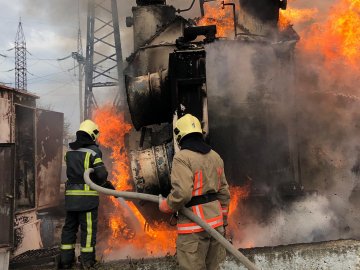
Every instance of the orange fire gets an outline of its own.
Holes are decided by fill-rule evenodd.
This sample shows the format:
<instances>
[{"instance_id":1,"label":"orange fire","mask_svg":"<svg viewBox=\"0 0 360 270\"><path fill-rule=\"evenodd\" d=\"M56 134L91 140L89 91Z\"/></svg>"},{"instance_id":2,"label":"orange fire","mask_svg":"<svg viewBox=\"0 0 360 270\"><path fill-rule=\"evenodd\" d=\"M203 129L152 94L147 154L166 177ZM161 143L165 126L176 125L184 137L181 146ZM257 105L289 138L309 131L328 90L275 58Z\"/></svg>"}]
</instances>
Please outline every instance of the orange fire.
<instances>
[{"instance_id":1,"label":"orange fire","mask_svg":"<svg viewBox=\"0 0 360 270\"><path fill-rule=\"evenodd\" d=\"M279 26L280 31L284 30L288 27L293 24L297 24L307 22L313 20L318 13L318 9L317 8L305 9L300 9L288 7L286 10L280 10L278 26Z\"/></svg>"},{"instance_id":2,"label":"orange fire","mask_svg":"<svg viewBox=\"0 0 360 270\"><path fill-rule=\"evenodd\" d=\"M343 65L359 71L360 51L360 0L340 0L331 8L326 20L326 21L314 24L310 29L306 29L302 34L303 37L299 45L303 52L315 55L320 53L323 57L326 68L330 68L339 69L339 62Z\"/></svg>"},{"instance_id":3,"label":"orange fire","mask_svg":"<svg viewBox=\"0 0 360 270\"><path fill-rule=\"evenodd\" d=\"M113 161L112 172L112 181L115 185L116 189L123 190L128 190L132 188L131 184L129 180L129 170L128 159L126 154L124 137L131 129L131 125L124 121L124 114L118 113L110 106L107 106L103 108L96 111L94 115L94 120L99 126L101 132L98 141L101 145L112 150L111 157Z\"/></svg>"},{"instance_id":4,"label":"orange fire","mask_svg":"<svg viewBox=\"0 0 360 270\"><path fill-rule=\"evenodd\" d=\"M234 28L233 13L232 8L225 6L223 9L222 2L223 1L217 0L215 4L211 3L204 4L205 13L204 17L199 20L197 24L198 26L215 25L217 26L217 37L232 37L234 34Z\"/></svg>"},{"instance_id":5,"label":"orange fire","mask_svg":"<svg viewBox=\"0 0 360 270\"><path fill-rule=\"evenodd\" d=\"M249 196L250 190L250 181L248 181L245 186L231 186L230 189L231 196L231 200L229 208L229 218L231 218L235 212L235 210L239 208L239 206L240 200L245 199Z\"/></svg>"},{"instance_id":6,"label":"orange fire","mask_svg":"<svg viewBox=\"0 0 360 270\"><path fill-rule=\"evenodd\" d=\"M119 259L128 256L134 257L155 256L162 256L175 251L175 243L176 233L174 230L170 230L167 224L158 224L156 232L148 226L145 219L132 202L126 202L120 203L117 199L110 197L111 201L113 205L106 208L112 210L109 216L108 227L112 230L108 238L105 247L104 255L110 258ZM118 190L130 190L133 188L129 171L129 163L125 146L125 136L131 129L131 125L125 122L123 113L119 113L112 106L106 106L97 110L94 114L94 120L99 126L100 133L99 140L100 145L111 150L112 167L111 170L111 181Z\"/></svg>"},{"instance_id":7,"label":"orange fire","mask_svg":"<svg viewBox=\"0 0 360 270\"><path fill-rule=\"evenodd\" d=\"M243 186L231 186L230 189L231 199L229 208L228 227L228 234L231 235L232 241L237 244L241 242L243 234L239 228L239 224L238 223L246 218L242 212L241 200L245 199L249 196L250 192L251 182L247 180L247 183ZM249 248L254 246L254 242L250 242L245 245L241 247L245 248Z\"/></svg>"}]
</instances>

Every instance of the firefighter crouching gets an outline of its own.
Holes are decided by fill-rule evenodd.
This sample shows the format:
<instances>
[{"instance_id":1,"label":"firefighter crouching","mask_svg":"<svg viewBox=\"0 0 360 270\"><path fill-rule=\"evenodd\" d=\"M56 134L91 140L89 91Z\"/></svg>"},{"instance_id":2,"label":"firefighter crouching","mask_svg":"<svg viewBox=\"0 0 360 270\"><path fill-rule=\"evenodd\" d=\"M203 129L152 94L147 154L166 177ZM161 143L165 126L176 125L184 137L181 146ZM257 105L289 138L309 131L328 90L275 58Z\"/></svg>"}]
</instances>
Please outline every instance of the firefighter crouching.
<instances>
[{"instance_id":1,"label":"firefighter crouching","mask_svg":"<svg viewBox=\"0 0 360 270\"><path fill-rule=\"evenodd\" d=\"M166 199L160 197L159 204L159 208L162 212L169 213L174 213L184 206L190 208L195 214L208 223L211 227L216 229L219 233L224 234L224 228L227 224L227 218L230 195L229 189L224 172L224 165L223 161L218 154L207 145L203 139L200 121L195 117L188 113L176 122L176 126L174 129L175 136L181 150L174 156L171 174L171 182L172 188L170 193ZM226 252L224 248L202 228L184 216L179 215L177 225L178 236L176 241L177 257L181 269L206 269L211 270L219 269L219 263L225 259Z\"/></svg>"},{"instance_id":2,"label":"firefighter crouching","mask_svg":"<svg viewBox=\"0 0 360 270\"><path fill-rule=\"evenodd\" d=\"M108 173L102 160L102 153L96 143L99 133L98 126L90 120L86 120L80 124L80 128L76 133L76 141L69 144L70 150L65 154L67 180L66 184L65 193L66 220L62 230L61 243L60 269L70 269L75 261L75 250L76 236L79 225L81 232L80 236L81 248L80 263L84 269L92 269L96 263L95 256L95 250L99 199L99 195L97 191L93 190L84 182L83 175L85 170L92 167L94 171L90 176L95 183L104 187L114 189L113 185L107 179Z\"/></svg>"}]
</instances>

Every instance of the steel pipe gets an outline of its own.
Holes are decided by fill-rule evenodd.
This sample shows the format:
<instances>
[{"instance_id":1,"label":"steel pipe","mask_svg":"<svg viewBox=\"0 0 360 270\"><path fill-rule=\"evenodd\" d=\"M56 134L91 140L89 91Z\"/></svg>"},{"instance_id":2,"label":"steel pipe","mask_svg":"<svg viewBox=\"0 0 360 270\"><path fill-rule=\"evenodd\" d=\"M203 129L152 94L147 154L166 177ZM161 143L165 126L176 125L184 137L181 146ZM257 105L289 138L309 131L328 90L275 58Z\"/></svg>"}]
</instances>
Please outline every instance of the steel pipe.
<instances>
[{"instance_id":1,"label":"steel pipe","mask_svg":"<svg viewBox=\"0 0 360 270\"><path fill-rule=\"evenodd\" d=\"M247 269L252 270L261 270L256 267L254 263L253 263L247 258L217 231L211 227L209 225L187 208L183 207L179 212L202 227L207 232L223 246L229 252L244 265ZM89 185L91 189L95 190L104 194L123 198L127 200L142 200L157 203L159 202L159 196L141 193L120 191L107 189L100 186L91 181L90 175L94 170L91 168L84 171L84 177L85 183Z\"/></svg>"}]
</instances>

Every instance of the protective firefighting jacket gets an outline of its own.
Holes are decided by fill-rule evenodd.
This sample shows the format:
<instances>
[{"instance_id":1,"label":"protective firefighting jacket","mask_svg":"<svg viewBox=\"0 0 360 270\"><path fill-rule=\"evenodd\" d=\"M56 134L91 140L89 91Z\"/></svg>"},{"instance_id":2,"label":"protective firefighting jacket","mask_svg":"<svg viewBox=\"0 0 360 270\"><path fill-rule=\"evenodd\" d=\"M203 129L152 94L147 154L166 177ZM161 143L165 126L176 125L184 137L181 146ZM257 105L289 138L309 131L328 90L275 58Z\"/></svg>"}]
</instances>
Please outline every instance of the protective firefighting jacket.
<instances>
[{"instance_id":1,"label":"protective firefighting jacket","mask_svg":"<svg viewBox=\"0 0 360 270\"><path fill-rule=\"evenodd\" d=\"M85 182L83 176L85 170L89 168L93 168L94 172L90 174L90 178L98 185L113 189L111 183L107 181L108 174L102 160L102 155L101 151L95 143L91 145L87 145L76 149L71 149L66 153L65 157L67 168L67 178L65 192L65 209L68 211L86 211L98 207L99 203L99 193L96 191L91 189Z\"/></svg>"},{"instance_id":2,"label":"protective firefighting jacket","mask_svg":"<svg viewBox=\"0 0 360 270\"><path fill-rule=\"evenodd\" d=\"M224 163L220 156L210 148L206 154L199 152L182 148L182 150L175 154L172 167L171 178L172 189L166 200L167 204L173 211L177 211L184 206L186 207L190 202L195 201L195 205L188 206L195 214L208 223L211 227L215 228L220 226L227 225L227 218L230 195L229 189L224 172ZM186 234L205 230L184 216L179 215L177 225L178 234ZM202 199L205 197L210 197L209 202L197 204L196 201L201 202L205 200L196 200L196 198Z\"/></svg>"}]
</instances>

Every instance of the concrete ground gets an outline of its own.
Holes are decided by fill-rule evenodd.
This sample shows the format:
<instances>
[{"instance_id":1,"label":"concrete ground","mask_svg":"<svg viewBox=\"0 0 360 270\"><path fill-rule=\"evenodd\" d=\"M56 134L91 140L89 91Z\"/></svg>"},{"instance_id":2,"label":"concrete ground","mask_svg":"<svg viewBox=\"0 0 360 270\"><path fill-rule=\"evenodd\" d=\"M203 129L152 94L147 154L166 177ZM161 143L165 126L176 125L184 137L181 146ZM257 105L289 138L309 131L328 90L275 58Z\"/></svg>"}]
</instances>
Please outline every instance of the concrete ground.
<instances>
[{"instance_id":1,"label":"concrete ground","mask_svg":"<svg viewBox=\"0 0 360 270\"><path fill-rule=\"evenodd\" d=\"M258 266L261 270L360 270L360 241L354 240L338 240L318 243L302 244L296 244L284 246L256 248L241 250L241 252ZM108 262L104 262L100 264L98 269L103 270L164 270L179 269L176 262L176 257L172 256L167 257L146 259L130 259ZM221 270L245 270L246 268L229 256L221 266ZM52 265L47 265L32 267L28 265L25 269L57 269Z\"/></svg>"},{"instance_id":2,"label":"concrete ground","mask_svg":"<svg viewBox=\"0 0 360 270\"><path fill-rule=\"evenodd\" d=\"M297 244L284 246L257 248L242 250L243 254L256 264L260 269L267 270L345 270L356 270L360 269L360 241L352 240L340 240L319 243L301 244ZM168 257L164 258L143 260L132 260L104 263L100 269L149 270L159 270L178 269L175 257ZM246 268L232 258L228 256L226 260L221 266L221 270L245 270Z\"/></svg>"}]
</instances>

